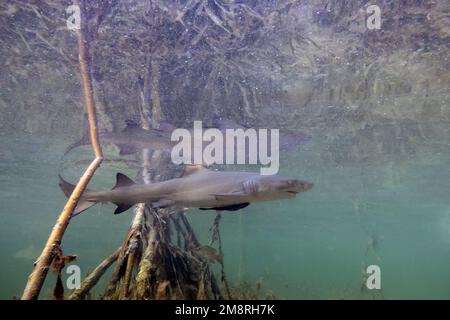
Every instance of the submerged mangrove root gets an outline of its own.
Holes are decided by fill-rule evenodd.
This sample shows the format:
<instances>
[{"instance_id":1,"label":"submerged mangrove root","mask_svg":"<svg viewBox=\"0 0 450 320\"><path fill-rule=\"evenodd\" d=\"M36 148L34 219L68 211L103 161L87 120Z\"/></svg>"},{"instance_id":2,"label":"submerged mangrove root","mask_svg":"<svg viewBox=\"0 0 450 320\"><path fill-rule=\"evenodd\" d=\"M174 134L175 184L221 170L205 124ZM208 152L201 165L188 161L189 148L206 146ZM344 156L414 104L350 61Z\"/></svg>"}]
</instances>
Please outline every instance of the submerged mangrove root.
<instances>
[{"instance_id":1,"label":"submerged mangrove root","mask_svg":"<svg viewBox=\"0 0 450 320\"><path fill-rule=\"evenodd\" d=\"M182 209L155 209L140 203L136 208L133 220L126 237L117 255L117 260L113 272L106 289L103 298L112 300L119 299L225 299L209 264L217 261L222 264L222 270L221 274L222 282L226 283L227 292L226 297L231 297L223 268L223 263L222 259L211 259L201 251L206 247L201 245ZM148 152L143 152L143 169L142 174L144 182L149 182L150 172L162 172L162 170L154 170L167 165L160 154L154 155L150 161ZM219 249L221 252L220 235L218 231L218 218L216 220L212 239L219 240ZM165 176L152 177L152 181L169 178ZM86 289L83 293L84 298L88 293ZM77 298L75 292L71 298Z\"/></svg>"},{"instance_id":2,"label":"submerged mangrove root","mask_svg":"<svg viewBox=\"0 0 450 320\"><path fill-rule=\"evenodd\" d=\"M220 230L220 226L221 214L217 213L216 217L213 223L213 226L211 227L212 233L210 244L211 246L216 240L218 243L219 255L223 257L222 245L221 241ZM232 299L230 288L226 277L223 259L222 258L219 262L221 266L221 279L225 286L226 291L228 298L228 299Z\"/></svg>"},{"instance_id":3,"label":"submerged mangrove root","mask_svg":"<svg viewBox=\"0 0 450 320\"><path fill-rule=\"evenodd\" d=\"M117 262L103 298L106 299L124 299L128 298L132 275L141 254L142 248L146 242L145 238L147 233L146 228L146 216L145 211L146 209L144 204L140 204L136 206L134 219L120 250Z\"/></svg>"},{"instance_id":4,"label":"submerged mangrove root","mask_svg":"<svg viewBox=\"0 0 450 320\"><path fill-rule=\"evenodd\" d=\"M85 39L83 29L76 31L79 53L79 61L86 111L88 115L91 142L95 156L95 158L83 174L63 209L49 237L41 255L35 265L33 270L28 279L27 284L22 296L23 300L37 299L44 282L50 266L57 252L61 250L60 245L64 234L72 214L77 204L79 199L97 168L99 167L103 159L103 155L98 136L97 123L95 107L93 96L92 84L89 71L88 58L88 48Z\"/></svg>"},{"instance_id":5,"label":"submerged mangrove root","mask_svg":"<svg viewBox=\"0 0 450 320\"><path fill-rule=\"evenodd\" d=\"M209 266L209 261L198 254L199 242L182 210L153 209L143 204L139 204L133 224L129 231L113 273L112 277L105 292L104 299L222 299L223 295ZM160 157L153 157L153 160L161 161ZM140 211L143 215L136 220ZM172 236L176 234L176 239Z\"/></svg>"},{"instance_id":6,"label":"submerged mangrove root","mask_svg":"<svg viewBox=\"0 0 450 320\"><path fill-rule=\"evenodd\" d=\"M156 227L154 224L148 243L148 245L144 253L143 258L141 262L139 267L139 271L136 278L136 291L135 293L137 298L143 298L149 296L150 280L149 282L150 277L151 263L155 254L157 243L156 237L157 233L156 231Z\"/></svg>"}]
</instances>

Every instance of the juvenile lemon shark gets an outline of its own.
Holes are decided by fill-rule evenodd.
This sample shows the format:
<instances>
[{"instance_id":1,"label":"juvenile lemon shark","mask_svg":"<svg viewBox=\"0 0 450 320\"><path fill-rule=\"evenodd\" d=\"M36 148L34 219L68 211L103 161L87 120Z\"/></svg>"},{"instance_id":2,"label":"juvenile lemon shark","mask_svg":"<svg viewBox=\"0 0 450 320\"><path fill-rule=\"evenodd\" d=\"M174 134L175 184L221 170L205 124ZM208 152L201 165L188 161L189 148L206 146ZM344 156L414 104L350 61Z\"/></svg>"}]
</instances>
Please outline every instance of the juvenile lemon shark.
<instances>
[{"instance_id":1,"label":"juvenile lemon shark","mask_svg":"<svg viewBox=\"0 0 450 320\"><path fill-rule=\"evenodd\" d=\"M170 152L176 143L171 140L171 132L177 128L171 124L166 122L162 122L159 129L153 129L145 130L140 127L136 122L129 120L125 128L119 132L100 132L99 135L102 144L111 144L116 146L119 150L119 155L126 155L133 154L145 148L153 150L160 150L164 152ZM312 138L302 133L290 133L283 130L280 132L279 143L280 151L284 152L298 149L299 146L307 142ZM249 128L242 126L231 120L219 118L214 120L213 126L208 128L217 128L224 134L227 129L241 129L245 130ZM90 144L90 137L89 128L86 121L81 140L74 142L66 148L64 155L68 154L72 150L81 146ZM248 158L248 146L246 146L246 155ZM271 141L269 141L268 149L270 150ZM193 128L187 129L192 133ZM203 148L207 145L204 143Z\"/></svg>"},{"instance_id":2,"label":"juvenile lemon shark","mask_svg":"<svg viewBox=\"0 0 450 320\"><path fill-rule=\"evenodd\" d=\"M265 176L248 172L214 171L201 166L194 166L188 165L182 177L151 184L138 184L122 173L117 173L117 184L109 191L94 191L86 189L72 215L78 214L99 202L111 202L117 205L115 214L121 213L138 203L150 203L153 208L177 207L198 208L205 210L223 210L234 211L244 208L253 202L294 198L296 194L310 190L314 186L310 182L276 176ZM60 186L65 195L69 197L75 187L60 176Z\"/></svg>"},{"instance_id":3,"label":"juvenile lemon shark","mask_svg":"<svg viewBox=\"0 0 450 320\"><path fill-rule=\"evenodd\" d=\"M99 135L102 144L111 144L116 146L119 150L119 155L126 155L133 154L143 149L147 148L153 150L159 150L167 152L171 151L175 143L170 140L170 131L171 127L166 126L161 129L153 129L145 130L141 128L134 122L128 120L126 128L119 132L100 132ZM74 142L66 148L64 155L66 155L72 150L81 146L90 144L90 138L89 127L85 126L81 140Z\"/></svg>"}]
</instances>

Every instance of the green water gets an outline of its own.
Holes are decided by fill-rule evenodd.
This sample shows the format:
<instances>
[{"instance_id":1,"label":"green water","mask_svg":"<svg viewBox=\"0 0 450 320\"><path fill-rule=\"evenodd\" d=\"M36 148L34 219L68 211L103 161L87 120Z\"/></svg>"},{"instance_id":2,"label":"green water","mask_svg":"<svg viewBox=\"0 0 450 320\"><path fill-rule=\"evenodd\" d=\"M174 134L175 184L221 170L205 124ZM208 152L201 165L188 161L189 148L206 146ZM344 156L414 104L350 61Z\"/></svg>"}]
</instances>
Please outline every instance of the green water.
<instances>
[{"instance_id":1,"label":"green water","mask_svg":"<svg viewBox=\"0 0 450 320\"><path fill-rule=\"evenodd\" d=\"M369 161L344 165L317 161L316 156L329 147L318 137L295 152L284 156L281 163L281 173L287 174L314 182L314 189L291 200L253 204L239 213L223 215L221 229L227 275L232 285L245 282L253 286L259 280L262 285L259 297L263 298L270 292L278 298L291 299L369 299L450 298L450 209L448 191L450 187L450 151L440 145L434 152L419 158L399 159L388 154L382 162L374 164ZM59 171L72 181L82 172L83 165L73 165L73 159L60 159L64 149L72 140L68 137L35 137L24 134L18 136L1 136L0 167L0 262L2 266L0 276L0 299L9 299L21 294L34 261L38 256L57 217L66 201L57 185ZM112 205L95 206L72 221L65 235L62 246L65 254L78 254L77 262L84 276L121 244L132 218L132 211L115 217ZM109 189L113 183L114 172L121 170L133 176L134 170L118 165L104 164L91 183L95 189ZM215 213L190 210L188 216L201 240L207 241ZM371 264L380 265L382 291L360 290L363 279L362 267ZM49 297L54 280L53 274L48 279L42 297ZM89 159L89 153L86 149L74 157ZM373 249L370 245L372 238L378 242ZM100 283L96 293L100 293L105 283Z\"/></svg>"}]
</instances>

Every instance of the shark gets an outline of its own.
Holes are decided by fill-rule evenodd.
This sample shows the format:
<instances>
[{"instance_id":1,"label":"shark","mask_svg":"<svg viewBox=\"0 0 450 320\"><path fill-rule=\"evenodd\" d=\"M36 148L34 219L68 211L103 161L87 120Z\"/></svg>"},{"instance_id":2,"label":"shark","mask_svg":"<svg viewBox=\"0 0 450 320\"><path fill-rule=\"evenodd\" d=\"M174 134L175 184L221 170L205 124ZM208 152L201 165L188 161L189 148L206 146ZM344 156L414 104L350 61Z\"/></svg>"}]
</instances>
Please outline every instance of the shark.
<instances>
[{"instance_id":1,"label":"shark","mask_svg":"<svg viewBox=\"0 0 450 320\"><path fill-rule=\"evenodd\" d=\"M158 150L170 153L176 142L171 141L171 132L177 128L169 122L162 121L158 129L142 129L138 123L132 120L127 120L125 128L121 131L103 132L99 132L99 137L102 144L111 144L116 146L119 150L119 155L123 156L133 154L146 148L152 150ZM297 132L289 132L281 129L279 140L281 152L287 152L297 150L299 146L308 142L312 138L305 134ZM245 130L249 127L240 125L232 120L221 118L215 118L212 124L209 128L214 128L219 129L223 134L228 129L241 129ZM89 128L86 122L81 139L69 145L63 154L66 155L74 149L81 146L90 144L90 139ZM192 134L192 128L188 129ZM203 148L207 145L204 143ZM268 149L271 149L269 144Z\"/></svg>"},{"instance_id":2,"label":"shark","mask_svg":"<svg viewBox=\"0 0 450 320\"><path fill-rule=\"evenodd\" d=\"M281 127L279 134L279 144L280 152L289 152L293 151L298 150L299 146L303 145L310 141L312 137L306 134L301 132L289 131ZM243 126L234 121L229 119L216 116L213 119L213 128L216 128L223 132L227 129L241 129L245 130L251 127L248 125ZM268 150L272 149L270 145L271 141L269 142Z\"/></svg>"},{"instance_id":3,"label":"shark","mask_svg":"<svg viewBox=\"0 0 450 320\"><path fill-rule=\"evenodd\" d=\"M118 205L114 213L118 215L138 203L148 203L154 208L180 207L187 208L198 208L202 210L233 211L242 209L254 202L287 199L293 198L299 193L309 191L314 186L310 182L288 177L261 175L251 172L229 171L215 171L200 165L187 165L182 176L164 181L150 184L138 184L122 173L116 173L116 185L109 191L95 191L86 189L80 198L73 214L75 216L99 202L110 202ZM70 196L75 186L66 181L61 176L59 185L66 197Z\"/></svg>"},{"instance_id":4,"label":"shark","mask_svg":"<svg viewBox=\"0 0 450 320\"><path fill-rule=\"evenodd\" d=\"M163 126L159 129L154 129L144 130L136 122L129 120L131 121L126 121L126 127L122 130L118 132L99 132L99 138L102 144L111 144L116 146L119 150L119 155L123 156L133 154L144 149L159 150L165 152L170 152L175 144L170 138L171 136L170 131L175 128L168 124ZM91 144L88 125L83 130L82 138L67 147L64 153L65 156L74 149L81 146Z\"/></svg>"}]
</instances>

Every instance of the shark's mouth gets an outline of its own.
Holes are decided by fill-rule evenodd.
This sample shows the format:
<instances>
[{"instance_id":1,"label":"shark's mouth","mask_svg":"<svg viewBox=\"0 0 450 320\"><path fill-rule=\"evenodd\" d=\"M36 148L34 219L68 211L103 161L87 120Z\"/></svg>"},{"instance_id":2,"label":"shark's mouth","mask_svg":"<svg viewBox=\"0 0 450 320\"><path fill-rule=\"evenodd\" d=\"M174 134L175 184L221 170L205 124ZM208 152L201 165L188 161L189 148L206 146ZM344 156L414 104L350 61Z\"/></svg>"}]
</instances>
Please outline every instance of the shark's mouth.
<instances>
[{"instance_id":1,"label":"shark's mouth","mask_svg":"<svg viewBox=\"0 0 450 320\"><path fill-rule=\"evenodd\" d=\"M296 191L291 191L289 190L285 192L295 195L299 193Z\"/></svg>"}]
</instances>

